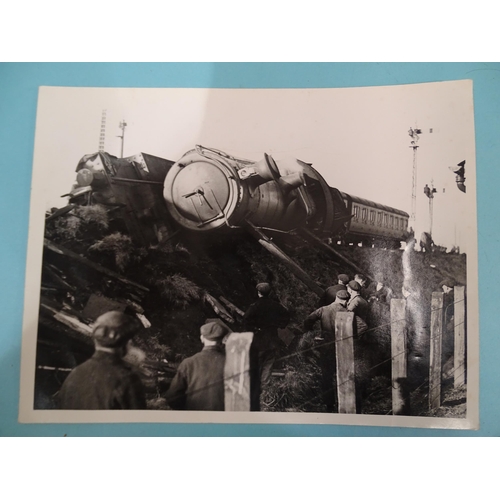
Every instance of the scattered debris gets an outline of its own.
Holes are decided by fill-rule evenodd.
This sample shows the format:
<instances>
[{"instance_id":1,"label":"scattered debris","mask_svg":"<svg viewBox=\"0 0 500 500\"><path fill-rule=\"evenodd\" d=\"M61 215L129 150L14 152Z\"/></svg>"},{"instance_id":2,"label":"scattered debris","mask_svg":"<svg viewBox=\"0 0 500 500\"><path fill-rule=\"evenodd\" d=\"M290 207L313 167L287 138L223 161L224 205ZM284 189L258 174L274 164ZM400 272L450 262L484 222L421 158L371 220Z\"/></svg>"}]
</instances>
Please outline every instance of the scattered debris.
<instances>
[{"instance_id":1,"label":"scattered debris","mask_svg":"<svg viewBox=\"0 0 500 500\"><path fill-rule=\"evenodd\" d=\"M240 316L244 316L245 312L240 309L228 300L222 296L221 295L218 299L232 311Z\"/></svg>"},{"instance_id":2,"label":"scattered debris","mask_svg":"<svg viewBox=\"0 0 500 500\"><path fill-rule=\"evenodd\" d=\"M205 293L204 298L207 303L212 307L215 313L219 316L225 321L231 324L235 322L234 318L231 315L219 301L214 297L208 293Z\"/></svg>"},{"instance_id":3,"label":"scattered debris","mask_svg":"<svg viewBox=\"0 0 500 500\"><path fill-rule=\"evenodd\" d=\"M45 238L44 243L45 248L62 255L64 255L76 261L84 264L125 284L130 285L144 292L149 292L149 289L139 284L125 278L117 273L91 261L83 256L76 253Z\"/></svg>"}]
</instances>

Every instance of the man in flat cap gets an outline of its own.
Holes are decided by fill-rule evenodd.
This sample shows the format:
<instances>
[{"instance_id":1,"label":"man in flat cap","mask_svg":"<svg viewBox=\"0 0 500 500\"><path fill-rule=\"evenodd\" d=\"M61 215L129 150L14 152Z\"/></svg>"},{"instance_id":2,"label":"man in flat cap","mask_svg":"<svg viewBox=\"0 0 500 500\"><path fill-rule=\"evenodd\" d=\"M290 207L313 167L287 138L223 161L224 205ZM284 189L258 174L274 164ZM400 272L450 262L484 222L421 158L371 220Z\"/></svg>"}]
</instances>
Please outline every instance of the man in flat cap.
<instances>
[{"instance_id":1,"label":"man in flat cap","mask_svg":"<svg viewBox=\"0 0 500 500\"><path fill-rule=\"evenodd\" d=\"M368 296L367 295L367 285L368 281L365 275L364 275L360 273L356 273L354 277L354 281L357 281L361 286L360 293L361 297L367 300Z\"/></svg>"},{"instance_id":2,"label":"man in flat cap","mask_svg":"<svg viewBox=\"0 0 500 500\"><path fill-rule=\"evenodd\" d=\"M336 300L336 295L338 291L343 290L347 290L347 286L346 286L349 281L349 276L345 274L339 274L337 278L337 284L330 287L326 289L325 293L321 301L322 306L328 305L332 303Z\"/></svg>"},{"instance_id":3,"label":"man in flat cap","mask_svg":"<svg viewBox=\"0 0 500 500\"><path fill-rule=\"evenodd\" d=\"M204 348L198 353L181 361L176 374L166 394L167 402L173 410L224 411L224 377L225 351L222 343L223 339L230 331L222 322L213 321L202 325L200 329L200 339Z\"/></svg>"},{"instance_id":4,"label":"man in flat cap","mask_svg":"<svg viewBox=\"0 0 500 500\"><path fill-rule=\"evenodd\" d=\"M328 339L334 340L335 328L335 320L337 312L341 311L346 312L346 305L349 298L349 293L345 290L340 290L336 293L336 297L334 302L326 306L321 307L317 309L308 316L304 322L304 330L308 331L312 329L317 320L321 320L321 331L326 334Z\"/></svg>"},{"instance_id":5,"label":"man in flat cap","mask_svg":"<svg viewBox=\"0 0 500 500\"><path fill-rule=\"evenodd\" d=\"M146 409L144 388L137 374L133 372L132 368L123 361L129 342L141 328L139 321L119 311L110 311L98 317L93 326L92 334L96 351L91 358L74 369L69 375L63 384L58 396L61 409L105 410L120 409Z\"/></svg>"},{"instance_id":6,"label":"man in flat cap","mask_svg":"<svg viewBox=\"0 0 500 500\"><path fill-rule=\"evenodd\" d=\"M270 380L272 367L276 358L276 351L280 348L281 341L278 336L278 328L286 328L290 318L288 310L270 296L273 287L268 283L259 283L256 287L258 298L248 309L243 317L243 322L248 331L252 331L254 335L250 353L252 366L251 378L252 382L252 409L257 410L261 407L257 401L260 394L261 387L265 386Z\"/></svg>"},{"instance_id":7,"label":"man in flat cap","mask_svg":"<svg viewBox=\"0 0 500 500\"><path fill-rule=\"evenodd\" d=\"M321 307L310 314L304 322L304 331L310 331L319 319L321 326L322 337L316 337L316 340L320 340L325 341L318 350L319 354L319 362L322 374L321 390L328 412L334 412L336 401L335 365L335 321L337 313L347 311L346 306L350 294L345 290L339 290L336 295L335 301L329 305Z\"/></svg>"},{"instance_id":8,"label":"man in flat cap","mask_svg":"<svg viewBox=\"0 0 500 500\"><path fill-rule=\"evenodd\" d=\"M347 311L353 312L355 313L357 329L357 334L360 335L367 329L367 317L369 308L368 303L360 294L362 288L359 282L354 279L347 284L347 291L349 292L350 298L347 304Z\"/></svg>"}]
</instances>

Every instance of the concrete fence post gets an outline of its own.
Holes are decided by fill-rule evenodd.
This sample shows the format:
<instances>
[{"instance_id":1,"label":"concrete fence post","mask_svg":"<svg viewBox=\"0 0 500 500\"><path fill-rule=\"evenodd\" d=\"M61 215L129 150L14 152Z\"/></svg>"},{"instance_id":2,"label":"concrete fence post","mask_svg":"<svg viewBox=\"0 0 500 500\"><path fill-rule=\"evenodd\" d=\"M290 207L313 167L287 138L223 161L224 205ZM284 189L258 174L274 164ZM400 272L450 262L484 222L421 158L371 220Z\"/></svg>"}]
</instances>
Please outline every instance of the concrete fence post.
<instances>
[{"instance_id":1,"label":"concrete fence post","mask_svg":"<svg viewBox=\"0 0 500 500\"><path fill-rule=\"evenodd\" d=\"M431 306L430 359L429 384L429 409L438 409L441 405L441 392L442 370L442 347L444 320L444 293L440 292L432 292Z\"/></svg>"},{"instance_id":2,"label":"concrete fence post","mask_svg":"<svg viewBox=\"0 0 500 500\"><path fill-rule=\"evenodd\" d=\"M224 372L225 404L225 411L250 411L251 392L250 375L250 349L253 338L253 332L245 332L241 333L231 333L228 337L226 344L226 356Z\"/></svg>"},{"instance_id":3,"label":"concrete fence post","mask_svg":"<svg viewBox=\"0 0 500 500\"><path fill-rule=\"evenodd\" d=\"M356 413L356 399L355 380L353 327L354 313L350 312L340 312L336 314L335 327L336 353L337 390L338 398L338 412L352 414Z\"/></svg>"}]
</instances>

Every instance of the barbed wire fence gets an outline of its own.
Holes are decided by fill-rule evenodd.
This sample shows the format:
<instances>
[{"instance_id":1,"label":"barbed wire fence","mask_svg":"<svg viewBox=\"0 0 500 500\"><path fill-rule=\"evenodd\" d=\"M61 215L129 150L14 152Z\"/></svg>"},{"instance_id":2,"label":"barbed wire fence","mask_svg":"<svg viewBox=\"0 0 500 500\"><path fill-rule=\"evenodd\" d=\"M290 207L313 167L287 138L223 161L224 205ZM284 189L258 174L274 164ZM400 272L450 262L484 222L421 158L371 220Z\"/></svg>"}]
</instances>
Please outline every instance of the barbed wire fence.
<instances>
[{"instance_id":1,"label":"barbed wire fence","mask_svg":"<svg viewBox=\"0 0 500 500\"><path fill-rule=\"evenodd\" d=\"M394 324L403 322L408 329L408 320L405 318L379 324L367 329L360 334L354 333L341 339L322 341L305 348L298 349L294 352L276 358L275 362L284 362L289 361L295 358L302 358L309 353L320 353L328 348L335 348L337 344L350 339L361 342L366 335L378 330L391 328ZM411 348L406 348L398 352L367 368L364 373L365 378L371 372L387 363L389 363L399 356L411 354ZM293 410L295 411L301 411L315 401L324 397L331 389L327 391L322 391L302 403ZM337 391L343 386L349 383L356 383L358 374L354 373L354 375L341 381L336 380L337 376L332 381L332 388L335 381ZM430 313L436 312L442 310L445 317L450 307L465 301L465 299L460 299L440 308L431 308ZM206 390L213 386L221 383L220 380L191 391L187 392L185 396L191 396L198 392ZM38 366L37 369L48 370L58 372L69 372L70 369L52 367L48 366ZM444 336L447 328L443 327L437 335L429 335L429 344L435 339ZM412 390L414 393L429 384L429 377L426 377L419 385ZM241 376L247 372L238 372L228 377L224 377L223 381L224 383ZM465 361L456 366L450 374L450 376L462 368L466 371ZM382 389L378 388L364 396L367 400ZM430 407L440 395L439 393L436 397L428 399ZM455 327L465 323L465 320L455 324ZM385 415L392 414L392 408ZM303 332L301 336L302 338L308 332ZM392 382L390 386L394 389ZM333 359L332 363L337 363ZM356 359L354 363L356 367Z\"/></svg>"},{"instance_id":2,"label":"barbed wire fence","mask_svg":"<svg viewBox=\"0 0 500 500\"><path fill-rule=\"evenodd\" d=\"M309 347L298 349L292 353L276 358L276 362L290 361L294 358L301 357L309 353L318 352L324 350L329 347L334 347L339 343L351 339L361 341L366 334L385 328L392 327L394 324L404 322L406 327L408 323L407 318L380 324L367 329L360 335L354 334L338 339L327 341L323 341L319 344L315 344ZM399 356L411 354L411 348L406 348L398 352L368 368L365 372L365 376L372 372L381 366L392 361ZM295 408L294 411L299 411L325 396L330 390L323 391L315 395ZM460 299L440 308L436 308L430 309L430 313L442 310L445 315L450 307L464 301L466 299ZM356 373L351 377L349 377L342 381L337 381L336 386L337 390L341 387L352 382L356 383L357 377ZM430 335L428 339L429 343L434 339L445 336L446 328L442 328L440 332L436 335ZM416 392L429 383L429 377L427 377L411 392ZM186 393L186 395L192 395L199 391L203 391L221 381L219 381L213 384L209 384L194 391ZM224 382L241 376L244 372L238 372L229 377L224 377ZM465 363L462 363L449 373L452 375L463 367L465 370ZM364 397L367 399L380 389L376 389ZM430 405L435 401L436 397L428 401ZM466 323L464 322L454 324L456 326ZM393 410L391 409L386 415L391 414ZM301 335L303 336L308 332L305 332ZM394 388L392 382L390 387Z\"/></svg>"}]
</instances>

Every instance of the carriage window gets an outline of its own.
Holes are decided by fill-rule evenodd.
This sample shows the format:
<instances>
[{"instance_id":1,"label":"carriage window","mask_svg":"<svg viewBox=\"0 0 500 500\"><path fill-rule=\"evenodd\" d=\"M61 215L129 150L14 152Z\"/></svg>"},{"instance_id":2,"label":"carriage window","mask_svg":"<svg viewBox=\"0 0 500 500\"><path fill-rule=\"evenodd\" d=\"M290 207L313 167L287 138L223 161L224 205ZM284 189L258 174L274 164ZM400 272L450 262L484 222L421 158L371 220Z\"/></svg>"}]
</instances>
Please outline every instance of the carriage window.
<instances>
[{"instance_id":1,"label":"carriage window","mask_svg":"<svg viewBox=\"0 0 500 500\"><path fill-rule=\"evenodd\" d=\"M388 214L384 214L384 226L387 227L388 227Z\"/></svg>"},{"instance_id":2,"label":"carriage window","mask_svg":"<svg viewBox=\"0 0 500 500\"><path fill-rule=\"evenodd\" d=\"M382 212L378 212L377 224L380 226L382 226L383 217L383 213Z\"/></svg>"},{"instance_id":3,"label":"carriage window","mask_svg":"<svg viewBox=\"0 0 500 500\"><path fill-rule=\"evenodd\" d=\"M367 219L367 212L368 212L366 208L363 208L362 211L362 219L365 223Z\"/></svg>"},{"instance_id":4,"label":"carriage window","mask_svg":"<svg viewBox=\"0 0 500 500\"><path fill-rule=\"evenodd\" d=\"M358 206L354 206L353 209L353 218L356 220L358 220L359 214L359 208Z\"/></svg>"},{"instance_id":5,"label":"carriage window","mask_svg":"<svg viewBox=\"0 0 500 500\"><path fill-rule=\"evenodd\" d=\"M392 228L393 228L394 222L394 216L391 215L390 218L390 223L389 227Z\"/></svg>"},{"instance_id":6,"label":"carriage window","mask_svg":"<svg viewBox=\"0 0 500 500\"><path fill-rule=\"evenodd\" d=\"M375 212L376 211L372 210L370 212L370 224L374 225L375 223Z\"/></svg>"}]
</instances>

